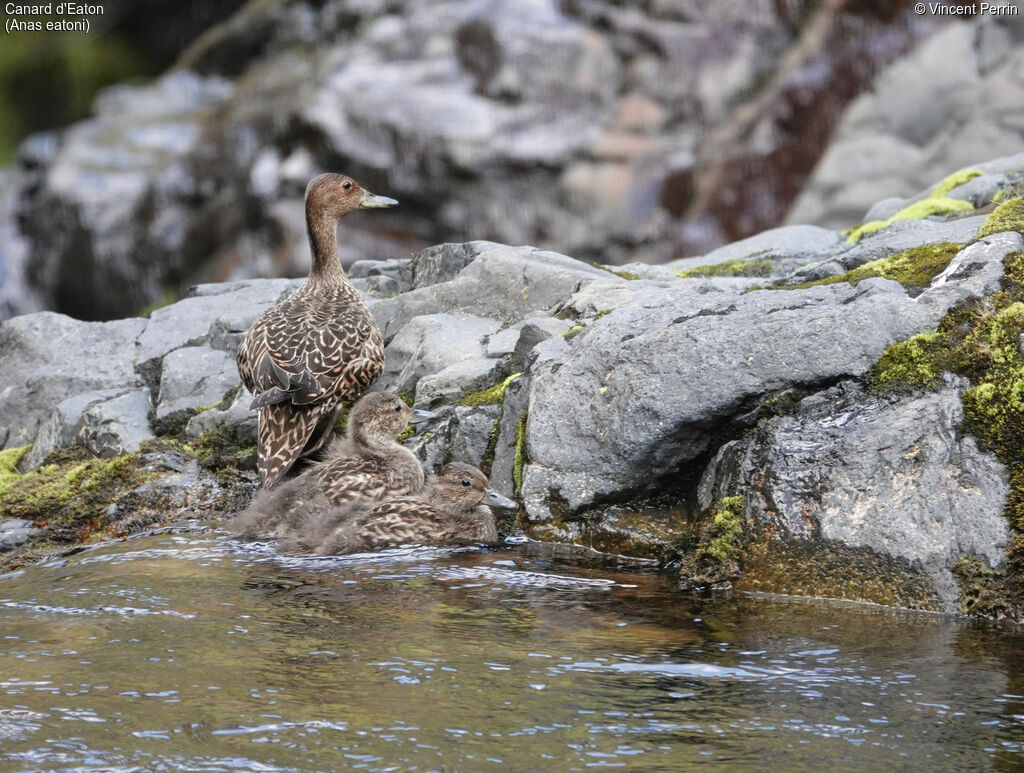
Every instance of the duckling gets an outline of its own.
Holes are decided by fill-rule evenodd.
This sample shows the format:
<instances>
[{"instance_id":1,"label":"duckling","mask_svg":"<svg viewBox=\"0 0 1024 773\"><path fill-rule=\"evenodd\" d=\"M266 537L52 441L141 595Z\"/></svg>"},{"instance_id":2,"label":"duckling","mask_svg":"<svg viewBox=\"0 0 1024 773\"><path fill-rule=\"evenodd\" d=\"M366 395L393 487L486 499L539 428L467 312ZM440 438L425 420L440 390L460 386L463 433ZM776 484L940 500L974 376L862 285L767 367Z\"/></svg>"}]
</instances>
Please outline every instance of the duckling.
<instances>
[{"instance_id":1,"label":"duckling","mask_svg":"<svg viewBox=\"0 0 1024 773\"><path fill-rule=\"evenodd\" d=\"M420 462L412 452L397 442L397 437L410 420L423 421L437 416L429 411L412 411L398 396L385 392L375 392L363 396L350 411L343 448L350 456L335 458L313 465L298 476L257 494L251 505L236 516L229 529L233 535L251 539L277 537L289 522L315 512L327 512L331 507L363 499L375 501L384 498L416 494L424 487L424 474Z\"/></svg>"},{"instance_id":2,"label":"duckling","mask_svg":"<svg viewBox=\"0 0 1024 773\"><path fill-rule=\"evenodd\" d=\"M259 410L258 471L262 486L268 489L281 479L299 456L316 452L328 436L342 408L375 381L382 371L384 358L382 337L371 313L347 277L337 257L337 220L354 209L392 207L398 201L369 193L344 174L320 174L309 183L305 196L305 212L313 262L306 282L289 298L260 314L251 325L237 351L238 370L244 384L254 396L251 407ZM317 441L310 441L319 420L331 416L325 431Z\"/></svg>"},{"instance_id":3,"label":"duckling","mask_svg":"<svg viewBox=\"0 0 1024 773\"><path fill-rule=\"evenodd\" d=\"M486 475L468 464L454 462L440 467L419 497L401 497L355 509L340 507L327 514L319 507L308 510L305 517L279 543L280 552L311 552L318 555L333 555L373 550L405 544L448 545L497 541L497 531L493 515L487 504L514 509L516 504L489 487Z\"/></svg>"}]
</instances>

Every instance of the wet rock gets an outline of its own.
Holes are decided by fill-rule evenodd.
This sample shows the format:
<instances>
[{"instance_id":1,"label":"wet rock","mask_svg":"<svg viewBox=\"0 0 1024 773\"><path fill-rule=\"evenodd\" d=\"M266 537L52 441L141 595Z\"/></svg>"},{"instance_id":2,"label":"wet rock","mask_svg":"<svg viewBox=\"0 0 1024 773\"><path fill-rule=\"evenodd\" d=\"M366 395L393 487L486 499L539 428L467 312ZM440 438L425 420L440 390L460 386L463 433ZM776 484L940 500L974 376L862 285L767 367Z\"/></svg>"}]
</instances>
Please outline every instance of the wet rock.
<instances>
[{"instance_id":1,"label":"wet rock","mask_svg":"<svg viewBox=\"0 0 1024 773\"><path fill-rule=\"evenodd\" d=\"M164 359L155 413L158 421L178 412L194 412L220 402L228 391L238 386L240 381L234 354L209 348L205 346L190 346L172 351Z\"/></svg>"},{"instance_id":2,"label":"wet rock","mask_svg":"<svg viewBox=\"0 0 1024 773\"><path fill-rule=\"evenodd\" d=\"M518 501L518 488L515 481L517 464L517 447L520 455L525 451L525 446L519 443L521 422L528 406L529 396L529 380L525 375L509 383L506 388L503 401L498 436L495 443L494 458L489 477L491 486L504 495Z\"/></svg>"},{"instance_id":3,"label":"wet rock","mask_svg":"<svg viewBox=\"0 0 1024 773\"><path fill-rule=\"evenodd\" d=\"M0 523L0 552L13 550L31 539L35 535L41 531L31 527L31 521L24 519L6 519Z\"/></svg>"},{"instance_id":4,"label":"wet rock","mask_svg":"<svg viewBox=\"0 0 1024 773\"><path fill-rule=\"evenodd\" d=\"M500 323L492 319L454 314L429 314L412 318L392 340L385 349L385 369L377 384L379 388L396 392L413 392L422 376L436 373L451 365L465 361L483 359L485 352L485 338L500 329Z\"/></svg>"},{"instance_id":5,"label":"wet rock","mask_svg":"<svg viewBox=\"0 0 1024 773\"><path fill-rule=\"evenodd\" d=\"M993 569L1001 565L1010 530L1002 511L1008 490L1006 471L993 455L979 449L975 439L958 431L963 415L960 396L967 382L950 378L940 392L890 402L874 398L850 381L804 399L795 416L773 418L762 425L742 456L740 475L755 519L774 525L780 535L834 541L847 546L865 547L924 567L947 611L954 611L960 593L949 570L962 553L979 558Z\"/></svg>"},{"instance_id":6,"label":"wet rock","mask_svg":"<svg viewBox=\"0 0 1024 773\"><path fill-rule=\"evenodd\" d=\"M104 323L83 322L49 311L12 318L0 325L0 437L6 435L5 448L23 446L33 441L41 425L59 403L70 396L96 390L133 388L142 384L132 368L132 357L138 337L146 326L146 320L130 319Z\"/></svg>"}]
</instances>

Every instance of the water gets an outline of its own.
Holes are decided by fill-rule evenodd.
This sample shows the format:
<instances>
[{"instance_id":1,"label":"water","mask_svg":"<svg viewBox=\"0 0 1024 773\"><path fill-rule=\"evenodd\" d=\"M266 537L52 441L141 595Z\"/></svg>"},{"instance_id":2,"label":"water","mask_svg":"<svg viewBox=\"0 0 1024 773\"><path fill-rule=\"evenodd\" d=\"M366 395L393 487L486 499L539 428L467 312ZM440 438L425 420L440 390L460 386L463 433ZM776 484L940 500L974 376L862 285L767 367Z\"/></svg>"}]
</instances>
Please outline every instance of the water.
<instances>
[{"instance_id":1,"label":"water","mask_svg":"<svg viewBox=\"0 0 1024 773\"><path fill-rule=\"evenodd\" d=\"M766 598L699 598L678 593L669 577L582 551L528 543L493 551L420 549L338 559L281 559L264 546L243 546L210 529L164 532L99 546L0 580L0 771L116 771L439 770L567 771L606 767L646 771L713 770L1020 770L1024 762L1024 635L933 615L894 612L867 606Z\"/></svg>"}]
</instances>

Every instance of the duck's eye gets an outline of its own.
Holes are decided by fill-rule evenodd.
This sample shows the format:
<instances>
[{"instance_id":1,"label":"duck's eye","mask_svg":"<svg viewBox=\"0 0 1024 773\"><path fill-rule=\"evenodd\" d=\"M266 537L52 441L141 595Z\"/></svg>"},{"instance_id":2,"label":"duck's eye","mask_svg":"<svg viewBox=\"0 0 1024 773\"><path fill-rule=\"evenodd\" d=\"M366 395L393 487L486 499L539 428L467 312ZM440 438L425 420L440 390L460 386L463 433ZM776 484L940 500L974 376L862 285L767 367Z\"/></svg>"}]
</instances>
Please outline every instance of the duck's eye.
<instances>
[{"instance_id":1,"label":"duck's eye","mask_svg":"<svg viewBox=\"0 0 1024 773\"><path fill-rule=\"evenodd\" d=\"M353 184L349 181L345 181L342 185L343 189L347 190L351 189L352 185Z\"/></svg>"},{"instance_id":2,"label":"duck's eye","mask_svg":"<svg viewBox=\"0 0 1024 773\"><path fill-rule=\"evenodd\" d=\"M402 406L401 404L394 406L394 410L395 412L399 412L402 410Z\"/></svg>"},{"instance_id":3,"label":"duck's eye","mask_svg":"<svg viewBox=\"0 0 1024 773\"><path fill-rule=\"evenodd\" d=\"M468 487L471 485L471 481L467 479L463 479L461 482L462 487L463 486Z\"/></svg>"}]
</instances>

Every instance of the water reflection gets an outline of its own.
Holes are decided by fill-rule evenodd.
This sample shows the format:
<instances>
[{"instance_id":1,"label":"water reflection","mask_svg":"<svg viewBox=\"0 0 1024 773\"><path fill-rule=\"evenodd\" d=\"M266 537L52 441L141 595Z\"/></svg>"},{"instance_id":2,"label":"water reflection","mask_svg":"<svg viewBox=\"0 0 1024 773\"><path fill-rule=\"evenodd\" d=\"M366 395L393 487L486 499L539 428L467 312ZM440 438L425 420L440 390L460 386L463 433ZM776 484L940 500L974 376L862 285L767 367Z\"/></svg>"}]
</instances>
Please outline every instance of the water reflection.
<instances>
[{"instance_id":1,"label":"water reflection","mask_svg":"<svg viewBox=\"0 0 1024 773\"><path fill-rule=\"evenodd\" d=\"M832 770L1015 770L1024 751L1024 636L919 613L897 613L867 606L762 598L700 598L681 594L649 565L526 542L495 551L415 549L333 559L281 559L267 546L237 544L210 530L184 533L168 531L80 552L0 580L0 770L443 770L576 770L609 766L641 770L677 770L701 763L739 769Z\"/></svg>"}]
</instances>

